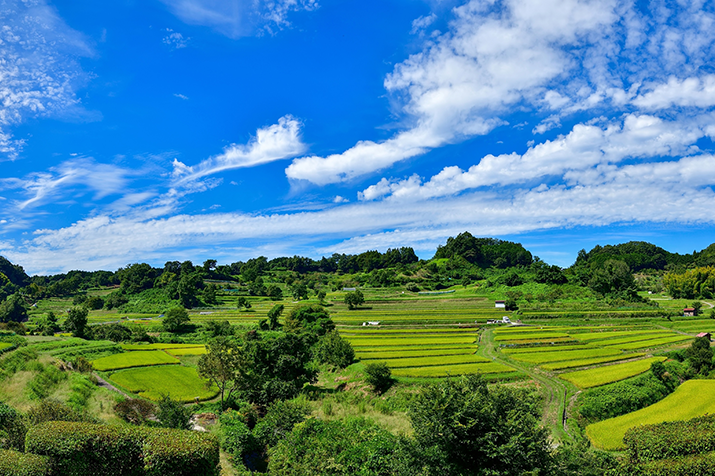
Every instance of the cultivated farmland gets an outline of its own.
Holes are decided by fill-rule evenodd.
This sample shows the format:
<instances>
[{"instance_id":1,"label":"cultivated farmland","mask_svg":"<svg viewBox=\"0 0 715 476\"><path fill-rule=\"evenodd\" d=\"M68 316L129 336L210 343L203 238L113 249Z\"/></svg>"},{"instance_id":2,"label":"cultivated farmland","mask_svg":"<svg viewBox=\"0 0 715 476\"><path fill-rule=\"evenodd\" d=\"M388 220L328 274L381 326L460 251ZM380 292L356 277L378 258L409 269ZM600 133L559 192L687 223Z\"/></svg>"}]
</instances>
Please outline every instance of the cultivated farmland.
<instances>
[{"instance_id":1,"label":"cultivated farmland","mask_svg":"<svg viewBox=\"0 0 715 476\"><path fill-rule=\"evenodd\" d=\"M589 388L606 384L622 380L639 374L649 370L652 363L665 361L666 357L655 357L651 358L638 360L591 369L565 373L560 375L561 378L568 381L581 388Z\"/></svg>"},{"instance_id":2,"label":"cultivated farmland","mask_svg":"<svg viewBox=\"0 0 715 476\"><path fill-rule=\"evenodd\" d=\"M623 437L628 429L640 425L660 423L667 421L687 420L696 417L715 413L715 401L712 397L715 392L715 381L709 380L691 380L683 383L673 393L657 403L637 411L589 425L586 429L586 434L596 447L606 450L616 450L624 448Z\"/></svg>"},{"instance_id":3,"label":"cultivated farmland","mask_svg":"<svg viewBox=\"0 0 715 476\"><path fill-rule=\"evenodd\" d=\"M157 401L164 395L169 395L174 399L186 402L193 401L197 397L201 400L211 399L218 394L218 389L214 386L207 388L204 380L199 377L195 369L176 365L178 366L147 367L125 370L113 373L110 377L111 381L131 392L135 393L142 397Z\"/></svg>"},{"instance_id":4,"label":"cultivated farmland","mask_svg":"<svg viewBox=\"0 0 715 476\"><path fill-rule=\"evenodd\" d=\"M123 353L105 357L92 361L94 368L100 371L115 370L134 367L162 365L179 364L179 360L160 350L154 350L152 351L139 351Z\"/></svg>"}]
</instances>

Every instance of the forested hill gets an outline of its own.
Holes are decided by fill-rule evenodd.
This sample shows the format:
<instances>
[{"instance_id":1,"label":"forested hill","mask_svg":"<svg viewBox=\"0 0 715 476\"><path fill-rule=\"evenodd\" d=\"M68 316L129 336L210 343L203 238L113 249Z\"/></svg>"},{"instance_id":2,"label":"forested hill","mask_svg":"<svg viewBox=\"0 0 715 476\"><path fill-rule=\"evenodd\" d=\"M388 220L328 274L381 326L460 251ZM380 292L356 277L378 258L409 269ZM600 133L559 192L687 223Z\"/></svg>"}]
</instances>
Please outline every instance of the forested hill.
<instances>
[{"instance_id":1,"label":"forested hill","mask_svg":"<svg viewBox=\"0 0 715 476\"><path fill-rule=\"evenodd\" d=\"M677 253L672 253L651 243L640 241L633 241L615 245L596 246L590 251L581 250L573 267L577 268L586 266L592 269L602 267L607 260L617 260L625 262L633 273L645 270L653 270L657 271L700 266L710 266L715 265L715 243L700 252L695 251L691 254L682 255Z\"/></svg>"},{"instance_id":2,"label":"forested hill","mask_svg":"<svg viewBox=\"0 0 715 476\"><path fill-rule=\"evenodd\" d=\"M437 259L461 257L470 263L483 268L491 267L504 268L521 265L528 266L532 264L533 260L532 254L520 244L493 238L476 238L468 232L464 232L453 238L449 237L445 246L439 245L433 258Z\"/></svg>"},{"instance_id":3,"label":"forested hill","mask_svg":"<svg viewBox=\"0 0 715 476\"><path fill-rule=\"evenodd\" d=\"M21 287L30 283L30 279L21 266L13 264L8 260L0 255L0 287L8 283L8 282Z\"/></svg>"}]
</instances>

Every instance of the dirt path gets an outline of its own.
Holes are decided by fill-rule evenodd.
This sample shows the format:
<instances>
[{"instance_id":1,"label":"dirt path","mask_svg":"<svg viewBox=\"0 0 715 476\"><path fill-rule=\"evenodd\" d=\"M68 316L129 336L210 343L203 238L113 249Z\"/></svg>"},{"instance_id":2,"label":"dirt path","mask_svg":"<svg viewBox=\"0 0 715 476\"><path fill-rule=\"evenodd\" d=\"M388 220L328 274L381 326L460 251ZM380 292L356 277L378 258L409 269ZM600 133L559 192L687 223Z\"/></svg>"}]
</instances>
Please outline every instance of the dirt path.
<instances>
[{"instance_id":1,"label":"dirt path","mask_svg":"<svg viewBox=\"0 0 715 476\"><path fill-rule=\"evenodd\" d=\"M495 362L510 366L524 373L537 382L544 397L544 406L542 424L551 430L555 440L560 441L565 439L572 440L574 436L569 432L568 423L568 402L576 393L574 388L551 374L540 369L528 367L507 357L497 351L493 338L493 329L485 329L477 354L490 359Z\"/></svg>"},{"instance_id":2,"label":"dirt path","mask_svg":"<svg viewBox=\"0 0 715 476\"><path fill-rule=\"evenodd\" d=\"M98 384L98 386L109 390L112 391L119 393L127 398L133 398L128 395L115 387L105 380L98 375L97 374L93 374L97 380Z\"/></svg>"}]
</instances>

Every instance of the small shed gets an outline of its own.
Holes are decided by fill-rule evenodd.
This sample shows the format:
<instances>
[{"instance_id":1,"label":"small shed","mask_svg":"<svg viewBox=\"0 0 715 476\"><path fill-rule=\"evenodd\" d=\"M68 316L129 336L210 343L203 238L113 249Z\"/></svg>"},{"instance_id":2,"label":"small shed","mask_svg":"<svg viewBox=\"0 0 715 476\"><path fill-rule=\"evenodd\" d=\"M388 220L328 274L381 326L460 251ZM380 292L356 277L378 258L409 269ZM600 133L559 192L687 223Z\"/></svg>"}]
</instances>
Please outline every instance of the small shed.
<instances>
[{"instance_id":1,"label":"small shed","mask_svg":"<svg viewBox=\"0 0 715 476\"><path fill-rule=\"evenodd\" d=\"M685 308L683 312L683 316L686 317L695 317L696 313L695 309L693 308Z\"/></svg>"},{"instance_id":2,"label":"small shed","mask_svg":"<svg viewBox=\"0 0 715 476\"><path fill-rule=\"evenodd\" d=\"M504 300L496 300L495 303L495 308L505 308L506 306L506 304Z\"/></svg>"},{"instance_id":3,"label":"small shed","mask_svg":"<svg viewBox=\"0 0 715 476\"><path fill-rule=\"evenodd\" d=\"M705 337L709 340L711 340L711 334L706 332L698 333L696 337L700 338L701 337Z\"/></svg>"}]
</instances>

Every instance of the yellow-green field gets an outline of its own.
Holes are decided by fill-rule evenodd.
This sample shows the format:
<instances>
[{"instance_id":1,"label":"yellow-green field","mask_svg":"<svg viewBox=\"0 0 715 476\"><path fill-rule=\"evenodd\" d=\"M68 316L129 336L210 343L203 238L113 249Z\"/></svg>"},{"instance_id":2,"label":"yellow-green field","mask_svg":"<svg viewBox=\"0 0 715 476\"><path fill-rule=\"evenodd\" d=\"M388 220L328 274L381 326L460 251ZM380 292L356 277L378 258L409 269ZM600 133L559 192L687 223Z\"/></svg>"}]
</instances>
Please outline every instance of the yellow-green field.
<instances>
[{"instance_id":1,"label":"yellow-green field","mask_svg":"<svg viewBox=\"0 0 715 476\"><path fill-rule=\"evenodd\" d=\"M624 415L606 420L587 426L586 434L595 447L605 450L619 450L624 448L623 438L627 430L638 425L656 424L668 421L686 420L705 415L715 413L715 380L689 380L680 385L673 393L661 401L640 410Z\"/></svg>"},{"instance_id":2,"label":"yellow-green field","mask_svg":"<svg viewBox=\"0 0 715 476\"><path fill-rule=\"evenodd\" d=\"M642 373L650 369L652 363L665 361L667 357L654 357L650 358L617 364L609 365L591 369L565 373L560 375L561 378L572 383L581 388L589 388L619 381Z\"/></svg>"},{"instance_id":3,"label":"yellow-green field","mask_svg":"<svg viewBox=\"0 0 715 476\"><path fill-rule=\"evenodd\" d=\"M138 351L116 354L92 361L94 368L100 371L115 370L134 367L179 364L179 360L160 350L153 350L151 351Z\"/></svg>"},{"instance_id":4,"label":"yellow-green field","mask_svg":"<svg viewBox=\"0 0 715 476\"><path fill-rule=\"evenodd\" d=\"M215 386L207 387L205 381L199 377L196 369L177 365L175 366L147 367L125 370L111 374L110 380L120 386L142 397L157 401L164 395L168 395L172 398L186 402L193 401L197 397L201 400L211 399L218 394L218 390Z\"/></svg>"}]
</instances>

